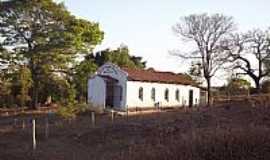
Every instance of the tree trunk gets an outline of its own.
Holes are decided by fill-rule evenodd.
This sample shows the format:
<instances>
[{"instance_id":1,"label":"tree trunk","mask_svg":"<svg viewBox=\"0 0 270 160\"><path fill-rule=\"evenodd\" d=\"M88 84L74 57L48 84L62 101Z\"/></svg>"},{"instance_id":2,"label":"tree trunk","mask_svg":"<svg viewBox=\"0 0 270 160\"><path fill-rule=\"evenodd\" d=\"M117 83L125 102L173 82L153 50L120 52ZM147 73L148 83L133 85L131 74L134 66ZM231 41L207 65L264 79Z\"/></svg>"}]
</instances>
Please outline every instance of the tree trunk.
<instances>
[{"instance_id":1,"label":"tree trunk","mask_svg":"<svg viewBox=\"0 0 270 160\"><path fill-rule=\"evenodd\" d=\"M38 82L36 80L32 80L34 81L32 92L32 109L37 109L38 105L38 100L39 94L38 91L39 93L38 89L39 87L38 86Z\"/></svg>"},{"instance_id":2,"label":"tree trunk","mask_svg":"<svg viewBox=\"0 0 270 160\"><path fill-rule=\"evenodd\" d=\"M32 58L30 58L29 65L29 67L31 71L32 79L33 83L32 90L32 100L31 104L32 109L37 109L38 105L39 93L38 94L39 90L39 83L37 75L38 75L37 72L36 64L34 63L34 59Z\"/></svg>"},{"instance_id":3,"label":"tree trunk","mask_svg":"<svg viewBox=\"0 0 270 160\"><path fill-rule=\"evenodd\" d=\"M254 79L256 90L256 94L260 93L261 89L260 84L260 79Z\"/></svg>"},{"instance_id":4,"label":"tree trunk","mask_svg":"<svg viewBox=\"0 0 270 160\"><path fill-rule=\"evenodd\" d=\"M212 101L211 100L212 96L211 89L211 79L210 78L206 78L207 84L207 105L210 106L212 105Z\"/></svg>"}]
</instances>

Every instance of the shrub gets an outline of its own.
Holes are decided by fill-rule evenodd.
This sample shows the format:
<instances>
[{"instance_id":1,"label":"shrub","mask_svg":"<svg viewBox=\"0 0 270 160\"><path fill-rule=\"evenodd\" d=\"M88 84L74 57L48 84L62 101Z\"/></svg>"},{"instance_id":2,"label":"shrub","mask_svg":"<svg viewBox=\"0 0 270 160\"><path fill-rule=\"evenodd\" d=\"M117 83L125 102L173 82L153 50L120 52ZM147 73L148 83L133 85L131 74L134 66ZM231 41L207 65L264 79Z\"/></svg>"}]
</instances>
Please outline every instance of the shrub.
<instances>
[{"instance_id":1,"label":"shrub","mask_svg":"<svg viewBox=\"0 0 270 160\"><path fill-rule=\"evenodd\" d=\"M66 119L72 119L76 118L76 117L78 114L87 112L89 107L87 104L83 103L78 103L72 104L74 103L69 103L69 104L65 106L61 105L60 106L57 112L58 115Z\"/></svg>"},{"instance_id":2,"label":"shrub","mask_svg":"<svg viewBox=\"0 0 270 160\"><path fill-rule=\"evenodd\" d=\"M66 119L74 119L76 116L75 110L73 106L71 105L66 106L62 106L60 105L59 109L57 111L57 115L58 115Z\"/></svg>"},{"instance_id":3,"label":"shrub","mask_svg":"<svg viewBox=\"0 0 270 160\"><path fill-rule=\"evenodd\" d=\"M270 93L270 81L268 80L269 81L265 81L262 83L262 87L260 88L262 88L262 92L265 93Z\"/></svg>"}]
</instances>

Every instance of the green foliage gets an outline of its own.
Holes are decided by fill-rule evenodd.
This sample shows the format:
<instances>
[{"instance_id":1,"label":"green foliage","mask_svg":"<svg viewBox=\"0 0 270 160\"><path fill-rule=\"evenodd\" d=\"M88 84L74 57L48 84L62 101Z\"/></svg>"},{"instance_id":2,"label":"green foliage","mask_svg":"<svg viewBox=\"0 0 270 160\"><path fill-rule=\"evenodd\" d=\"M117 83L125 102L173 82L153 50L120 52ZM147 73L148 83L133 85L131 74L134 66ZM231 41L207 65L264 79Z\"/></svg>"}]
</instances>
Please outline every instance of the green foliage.
<instances>
[{"instance_id":1,"label":"green foliage","mask_svg":"<svg viewBox=\"0 0 270 160\"><path fill-rule=\"evenodd\" d=\"M142 61L143 58L138 56L131 56L130 59L135 65L136 68L142 68L142 69L146 67L146 61Z\"/></svg>"},{"instance_id":2,"label":"green foliage","mask_svg":"<svg viewBox=\"0 0 270 160\"><path fill-rule=\"evenodd\" d=\"M4 68L2 67L6 67L7 66L10 59L10 56L5 48L3 48L3 45L2 47L0 42L0 71Z\"/></svg>"},{"instance_id":3,"label":"green foliage","mask_svg":"<svg viewBox=\"0 0 270 160\"><path fill-rule=\"evenodd\" d=\"M58 109L57 114L62 117L66 119L73 119L79 114L86 112L89 108L87 104L80 103L82 104L77 103L75 104L69 104L65 106L62 106Z\"/></svg>"},{"instance_id":4,"label":"green foliage","mask_svg":"<svg viewBox=\"0 0 270 160\"><path fill-rule=\"evenodd\" d=\"M65 106L64 108L64 106L60 106L60 107L57 111L57 115L58 115L66 119L74 119L76 116L76 111L74 107L75 106L70 105L69 106Z\"/></svg>"},{"instance_id":5,"label":"green foliage","mask_svg":"<svg viewBox=\"0 0 270 160\"><path fill-rule=\"evenodd\" d=\"M261 89L262 93L270 93L270 81L268 80L267 80L263 82L262 85Z\"/></svg>"},{"instance_id":6,"label":"green foliage","mask_svg":"<svg viewBox=\"0 0 270 160\"><path fill-rule=\"evenodd\" d=\"M73 34L74 35L73 40L73 45L77 48L75 49L80 50L86 52L91 52L97 44L98 44L103 40L104 34L99 28L100 28L98 23L93 23L83 19L72 19L69 25L71 27L69 28Z\"/></svg>"},{"instance_id":7,"label":"green foliage","mask_svg":"<svg viewBox=\"0 0 270 160\"><path fill-rule=\"evenodd\" d=\"M11 94L12 92L12 83L9 81L5 79L1 78L0 79L0 107L11 107L9 106L13 105L13 98Z\"/></svg>"},{"instance_id":8,"label":"green foliage","mask_svg":"<svg viewBox=\"0 0 270 160\"><path fill-rule=\"evenodd\" d=\"M251 87L251 83L248 81L244 79L238 78L234 78L230 79L227 86L226 87L227 92L231 95L236 95L247 94L249 91Z\"/></svg>"},{"instance_id":9,"label":"green foliage","mask_svg":"<svg viewBox=\"0 0 270 160\"><path fill-rule=\"evenodd\" d=\"M80 101L86 101L87 93L87 83L88 79L97 69L97 65L91 60L85 60L83 61L75 67L74 80L75 87L78 92L78 96Z\"/></svg>"},{"instance_id":10,"label":"green foliage","mask_svg":"<svg viewBox=\"0 0 270 160\"><path fill-rule=\"evenodd\" d=\"M57 103L55 102L60 102L66 104L71 103L75 103L75 98L76 92L72 84L67 79L67 77L61 77L53 75L48 77L43 81L45 82L40 85L40 91L42 91L40 94L40 101L44 103L47 99L49 97L51 97L52 102Z\"/></svg>"},{"instance_id":11,"label":"green foliage","mask_svg":"<svg viewBox=\"0 0 270 160\"><path fill-rule=\"evenodd\" d=\"M31 73L29 69L27 67L23 66L18 70L17 76L18 74L18 85L20 89L20 93L17 97L19 100L21 106L24 107L27 101L31 100L30 96L29 95L29 90L32 85Z\"/></svg>"},{"instance_id":12,"label":"green foliage","mask_svg":"<svg viewBox=\"0 0 270 160\"><path fill-rule=\"evenodd\" d=\"M228 88L237 89L247 89L251 87L251 83L248 81L244 79L238 78L234 78L230 80L228 84Z\"/></svg>"},{"instance_id":13,"label":"green foliage","mask_svg":"<svg viewBox=\"0 0 270 160\"><path fill-rule=\"evenodd\" d=\"M146 62L142 61L142 57L131 56L129 53L129 50L127 46L123 46L123 45L121 46L115 50L111 50L107 49L96 53L96 55L91 55L87 58L94 60L95 63L99 66L101 66L107 62L110 62L115 64L121 67L140 68L145 68L146 66Z\"/></svg>"},{"instance_id":14,"label":"green foliage","mask_svg":"<svg viewBox=\"0 0 270 160\"><path fill-rule=\"evenodd\" d=\"M74 85L70 85L67 91L69 91L67 93L67 97L61 97L63 98L65 103L74 104L77 102L76 99L76 91L74 87Z\"/></svg>"},{"instance_id":15,"label":"green foliage","mask_svg":"<svg viewBox=\"0 0 270 160\"><path fill-rule=\"evenodd\" d=\"M14 50L5 55L1 48L0 61L0 65L7 64L20 65L24 65L30 70L33 83L31 90L34 105L35 107L40 100L38 98L41 90L46 87L48 81L53 77L58 76L60 79L70 74L70 68L72 67L77 56L86 52L91 52L96 44L101 43L104 33L99 28L99 24L76 18L76 17L70 14L62 3L58 4L51 0L12 0L8 1L0 1L0 33L3 40L2 48L10 47Z\"/></svg>"},{"instance_id":16,"label":"green foliage","mask_svg":"<svg viewBox=\"0 0 270 160\"><path fill-rule=\"evenodd\" d=\"M127 46L122 46L115 50L105 50L98 54L88 56L78 64L77 60L86 54L91 53L96 45L101 43L104 37L104 33L100 29L99 24L75 17L66 9L63 3L57 3L52 0L10 0L0 2L0 32L1 36L0 47L0 69L5 78L1 78L1 99L2 104L19 104L22 106L26 105L31 100L34 108L39 103L44 103L50 96L53 102L60 102L64 105L73 105L77 103L76 98L82 101L86 101L87 91L87 79L96 71L97 67L107 62L112 62L122 67L145 68L145 62L142 62L142 57L130 56Z\"/></svg>"}]
</instances>

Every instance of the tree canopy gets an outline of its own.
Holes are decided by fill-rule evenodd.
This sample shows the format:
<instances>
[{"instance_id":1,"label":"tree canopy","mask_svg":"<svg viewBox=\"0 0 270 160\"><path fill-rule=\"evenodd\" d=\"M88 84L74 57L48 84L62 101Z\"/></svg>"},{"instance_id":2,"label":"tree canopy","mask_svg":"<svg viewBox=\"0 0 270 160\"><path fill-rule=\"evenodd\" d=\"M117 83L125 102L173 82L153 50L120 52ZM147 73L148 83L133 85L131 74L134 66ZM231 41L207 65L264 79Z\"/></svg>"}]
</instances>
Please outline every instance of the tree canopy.
<instances>
[{"instance_id":1,"label":"tree canopy","mask_svg":"<svg viewBox=\"0 0 270 160\"><path fill-rule=\"evenodd\" d=\"M145 68L146 66L146 61L142 61L142 57L130 55L128 47L123 45L114 50L107 49L100 51L95 54L92 54L87 58L92 60L99 66L100 66L107 62L110 62L115 64L121 67L140 68Z\"/></svg>"},{"instance_id":2,"label":"tree canopy","mask_svg":"<svg viewBox=\"0 0 270 160\"><path fill-rule=\"evenodd\" d=\"M92 22L82 19L77 18L71 14L65 7L63 3L57 3L51 0L12 0L8 1L0 2L0 35L3 40L1 45L4 48L8 48L12 51L8 52L8 56L1 51L0 59L2 66L4 63L6 68L12 64L17 65L24 65L30 70L33 83L31 89L33 106L36 107L39 102L39 94L42 84L49 76L57 76L64 77L63 74L68 74L78 54L90 53L96 45L101 43L104 33L100 29L98 23Z\"/></svg>"}]
</instances>

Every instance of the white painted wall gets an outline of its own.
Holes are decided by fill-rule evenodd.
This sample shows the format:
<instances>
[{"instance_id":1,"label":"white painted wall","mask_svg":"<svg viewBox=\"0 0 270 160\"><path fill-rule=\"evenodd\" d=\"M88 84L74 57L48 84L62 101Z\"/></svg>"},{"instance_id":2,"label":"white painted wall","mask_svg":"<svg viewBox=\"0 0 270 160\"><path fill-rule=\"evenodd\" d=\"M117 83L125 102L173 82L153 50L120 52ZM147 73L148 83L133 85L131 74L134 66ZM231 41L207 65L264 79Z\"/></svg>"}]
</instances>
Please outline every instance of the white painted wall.
<instances>
[{"instance_id":1,"label":"white painted wall","mask_svg":"<svg viewBox=\"0 0 270 160\"><path fill-rule=\"evenodd\" d=\"M88 80L88 103L92 103L95 107L105 107L106 89L106 84L102 77L96 76L94 76Z\"/></svg>"},{"instance_id":2,"label":"white painted wall","mask_svg":"<svg viewBox=\"0 0 270 160\"><path fill-rule=\"evenodd\" d=\"M161 106L165 107L168 106L181 106L185 104L188 105L189 101L189 90L193 89L193 103L194 105L199 104L200 100L200 89L192 86L183 85L175 84L165 84L146 82L132 81L128 81L127 84L127 101L126 105L130 108L135 107L153 107L156 102L161 102ZM151 97L151 92L152 88L155 88L156 92L156 99L154 102ZM143 102L139 97L139 88L143 86ZM169 89L169 101L165 100L165 92L166 88ZM180 100L178 102L176 99L176 95L175 97L176 91L178 88L180 92L179 96Z\"/></svg>"}]
</instances>

